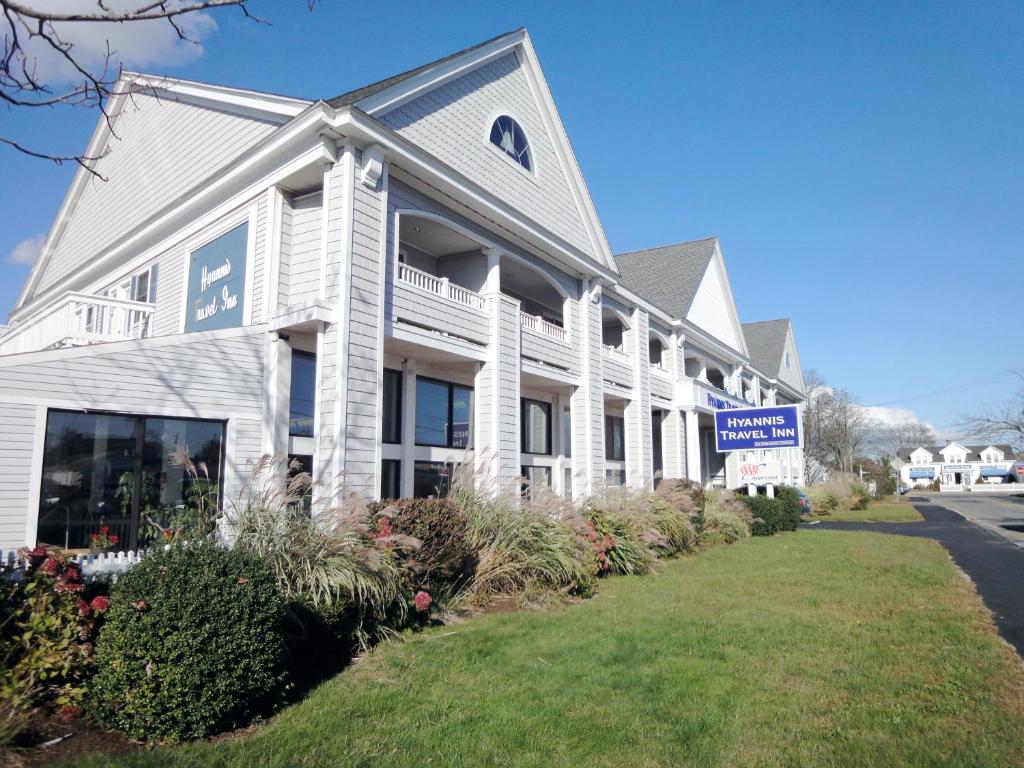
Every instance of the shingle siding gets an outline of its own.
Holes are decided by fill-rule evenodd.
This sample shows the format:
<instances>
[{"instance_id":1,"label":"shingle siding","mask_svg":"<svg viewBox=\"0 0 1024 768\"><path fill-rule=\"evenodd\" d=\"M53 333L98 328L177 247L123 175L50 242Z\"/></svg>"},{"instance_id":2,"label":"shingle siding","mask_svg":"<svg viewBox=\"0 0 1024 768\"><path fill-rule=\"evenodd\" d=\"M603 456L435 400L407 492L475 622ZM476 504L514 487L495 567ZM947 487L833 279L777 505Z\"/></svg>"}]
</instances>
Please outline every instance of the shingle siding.
<instances>
[{"instance_id":1,"label":"shingle siding","mask_svg":"<svg viewBox=\"0 0 1024 768\"><path fill-rule=\"evenodd\" d=\"M578 209L543 122L527 78L516 54L510 53L413 100L379 117L383 123L430 152L470 179L516 208L565 241L595 258ZM527 136L533 156L535 175L527 172L489 143L490 122L499 115L508 113L520 122Z\"/></svg>"}]
</instances>

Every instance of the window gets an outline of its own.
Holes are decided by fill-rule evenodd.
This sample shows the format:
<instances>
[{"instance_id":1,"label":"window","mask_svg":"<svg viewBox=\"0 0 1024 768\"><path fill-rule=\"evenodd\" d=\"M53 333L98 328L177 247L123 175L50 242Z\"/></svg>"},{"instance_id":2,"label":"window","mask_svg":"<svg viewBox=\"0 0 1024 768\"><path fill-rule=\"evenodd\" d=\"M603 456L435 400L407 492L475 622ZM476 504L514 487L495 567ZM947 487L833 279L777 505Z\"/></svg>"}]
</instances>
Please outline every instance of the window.
<instances>
[{"instance_id":1,"label":"window","mask_svg":"<svg viewBox=\"0 0 1024 768\"><path fill-rule=\"evenodd\" d=\"M792 366L791 356L788 350L787 352L786 350L784 358L784 364L787 369L790 369Z\"/></svg>"},{"instance_id":2,"label":"window","mask_svg":"<svg viewBox=\"0 0 1024 768\"><path fill-rule=\"evenodd\" d=\"M562 445L560 446L562 455L568 457L572 457L572 431L571 410L570 406L563 406L562 410L561 425Z\"/></svg>"},{"instance_id":3,"label":"window","mask_svg":"<svg viewBox=\"0 0 1024 768\"><path fill-rule=\"evenodd\" d=\"M623 470L618 468L610 468L606 470L606 485L614 487L619 487L625 485L625 474Z\"/></svg>"},{"instance_id":4,"label":"window","mask_svg":"<svg viewBox=\"0 0 1024 768\"><path fill-rule=\"evenodd\" d=\"M443 447L464 448L469 446L472 432L473 388L427 378L417 377L416 384L415 439L416 445Z\"/></svg>"},{"instance_id":5,"label":"window","mask_svg":"<svg viewBox=\"0 0 1024 768\"><path fill-rule=\"evenodd\" d=\"M539 401L523 398L521 402L521 416L522 422L521 433L521 449L523 453L547 455L551 455L551 404Z\"/></svg>"},{"instance_id":6,"label":"window","mask_svg":"<svg viewBox=\"0 0 1024 768\"><path fill-rule=\"evenodd\" d=\"M532 171L532 154L524 132L516 121L507 115L502 115L497 118L492 125L490 135L490 141L507 155L512 158L528 171Z\"/></svg>"},{"instance_id":7,"label":"window","mask_svg":"<svg viewBox=\"0 0 1024 768\"><path fill-rule=\"evenodd\" d=\"M609 460L624 461L624 417L605 415L605 458Z\"/></svg>"},{"instance_id":8,"label":"window","mask_svg":"<svg viewBox=\"0 0 1024 768\"><path fill-rule=\"evenodd\" d=\"M304 454L288 454L288 476L289 482L299 474L303 473L309 476L308 485L299 503L302 509L310 512L312 504L312 491L313 459L312 455Z\"/></svg>"},{"instance_id":9,"label":"window","mask_svg":"<svg viewBox=\"0 0 1024 768\"><path fill-rule=\"evenodd\" d=\"M533 489L550 488L552 481L552 468L543 466L521 466L521 472L523 479L523 484L522 493L527 498L531 497Z\"/></svg>"},{"instance_id":10,"label":"window","mask_svg":"<svg viewBox=\"0 0 1024 768\"><path fill-rule=\"evenodd\" d=\"M401 497L400 470L402 463L398 460L387 459L382 460L381 475L381 499L395 499Z\"/></svg>"},{"instance_id":11,"label":"window","mask_svg":"<svg viewBox=\"0 0 1024 768\"><path fill-rule=\"evenodd\" d=\"M316 356L312 354L293 350L291 360L290 407L289 418L289 435L303 437L313 437L314 431L316 373Z\"/></svg>"},{"instance_id":12,"label":"window","mask_svg":"<svg viewBox=\"0 0 1024 768\"><path fill-rule=\"evenodd\" d=\"M422 462L418 461L414 463L413 494L415 498L423 498L431 496L442 497L446 496L449 489L451 473L453 469L451 465L441 462Z\"/></svg>"},{"instance_id":13,"label":"window","mask_svg":"<svg viewBox=\"0 0 1024 768\"><path fill-rule=\"evenodd\" d=\"M44 445L37 542L72 549L88 548L90 535L106 525L119 538L118 549L146 547L160 540L165 528L176 528L194 521L201 503L219 504L224 422L49 410ZM185 456L197 469L194 475L184 466Z\"/></svg>"},{"instance_id":14,"label":"window","mask_svg":"<svg viewBox=\"0 0 1024 768\"><path fill-rule=\"evenodd\" d=\"M385 368L383 376L382 441L386 443L400 443L402 439L401 431L402 419L402 372Z\"/></svg>"},{"instance_id":15,"label":"window","mask_svg":"<svg viewBox=\"0 0 1024 768\"><path fill-rule=\"evenodd\" d=\"M661 365L663 360L663 347L659 339L653 339L649 341L649 355L650 363L656 365Z\"/></svg>"}]
</instances>

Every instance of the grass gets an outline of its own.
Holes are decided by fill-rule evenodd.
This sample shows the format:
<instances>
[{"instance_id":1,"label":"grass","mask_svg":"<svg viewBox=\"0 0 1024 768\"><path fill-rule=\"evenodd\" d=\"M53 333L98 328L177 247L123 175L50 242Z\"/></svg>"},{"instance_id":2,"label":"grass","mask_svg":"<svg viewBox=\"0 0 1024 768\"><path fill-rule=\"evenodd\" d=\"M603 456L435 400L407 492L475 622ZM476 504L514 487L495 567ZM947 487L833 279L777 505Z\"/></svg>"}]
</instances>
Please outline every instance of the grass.
<instances>
[{"instance_id":1,"label":"grass","mask_svg":"<svg viewBox=\"0 0 1024 768\"><path fill-rule=\"evenodd\" d=\"M610 578L591 601L541 612L486 615L415 636L404 644L384 645L271 721L247 733L197 745L141 751L129 756L76 756L73 766L469 766L1004 766L1024 765L1024 680L1019 658L999 639L973 587L954 569L945 551L933 541L855 532L807 531L748 540L668 563L649 576Z\"/></svg>"},{"instance_id":2,"label":"grass","mask_svg":"<svg viewBox=\"0 0 1024 768\"><path fill-rule=\"evenodd\" d=\"M909 502L903 501L885 500L887 501L872 501L866 510L840 511L820 517L812 515L810 519L819 519L831 522L914 522L922 520L922 516Z\"/></svg>"}]
</instances>

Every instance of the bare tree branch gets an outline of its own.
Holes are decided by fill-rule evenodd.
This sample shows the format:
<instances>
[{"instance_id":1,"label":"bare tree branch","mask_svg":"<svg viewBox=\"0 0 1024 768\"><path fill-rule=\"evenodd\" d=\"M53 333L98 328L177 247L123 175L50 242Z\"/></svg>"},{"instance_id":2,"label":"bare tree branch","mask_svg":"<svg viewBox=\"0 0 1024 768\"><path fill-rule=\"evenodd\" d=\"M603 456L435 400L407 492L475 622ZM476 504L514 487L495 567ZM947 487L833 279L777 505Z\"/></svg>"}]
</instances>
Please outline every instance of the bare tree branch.
<instances>
[{"instance_id":1,"label":"bare tree branch","mask_svg":"<svg viewBox=\"0 0 1024 768\"><path fill-rule=\"evenodd\" d=\"M116 25L159 20L166 21L180 40L194 44L180 20L190 14L230 7L239 9L245 17L260 23L267 23L250 12L247 6L248 0L198 0L194 2L166 0L151 0L140 2L135 6L116 10L107 6L103 0L96 0L96 11L77 11L37 8L25 0L0 0L0 31L3 35L3 49L0 55L0 102L10 109L69 106L99 109L111 130L114 125L107 106L123 73L122 65L107 39L105 54L99 64L92 66L61 33L58 25L76 23ZM48 52L66 65L78 81L70 87L57 91L38 74L37 57L29 48L33 44ZM29 148L14 138L0 136L0 143L32 157L49 160L59 165L72 161L102 179L91 165L98 157L57 154ZM151 85L138 90L152 90Z\"/></svg>"},{"instance_id":2,"label":"bare tree branch","mask_svg":"<svg viewBox=\"0 0 1024 768\"><path fill-rule=\"evenodd\" d=\"M960 426L966 433L986 439L1007 439L1011 441L1015 449L1024 451L1024 369L1014 371L1020 380L1016 394L1007 402L987 407L976 413L961 418Z\"/></svg>"}]
</instances>

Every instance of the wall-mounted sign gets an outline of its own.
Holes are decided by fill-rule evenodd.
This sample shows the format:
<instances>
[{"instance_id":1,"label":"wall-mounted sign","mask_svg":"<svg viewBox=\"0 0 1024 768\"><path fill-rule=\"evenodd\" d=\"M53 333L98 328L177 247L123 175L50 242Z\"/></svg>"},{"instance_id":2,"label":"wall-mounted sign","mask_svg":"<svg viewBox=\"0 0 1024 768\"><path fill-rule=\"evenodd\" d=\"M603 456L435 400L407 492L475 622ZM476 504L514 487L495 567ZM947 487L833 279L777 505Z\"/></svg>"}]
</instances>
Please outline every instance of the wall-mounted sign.
<instances>
[{"instance_id":1,"label":"wall-mounted sign","mask_svg":"<svg viewBox=\"0 0 1024 768\"><path fill-rule=\"evenodd\" d=\"M733 397L723 392L716 390L712 390L697 384L697 405L701 407L715 411L721 410L745 408L750 407L750 404Z\"/></svg>"},{"instance_id":2,"label":"wall-mounted sign","mask_svg":"<svg viewBox=\"0 0 1024 768\"><path fill-rule=\"evenodd\" d=\"M973 467L969 464L964 463L962 464L946 464L942 467L944 472L970 472Z\"/></svg>"},{"instance_id":3,"label":"wall-mounted sign","mask_svg":"<svg viewBox=\"0 0 1024 768\"><path fill-rule=\"evenodd\" d=\"M212 330L242 326L244 313L247 256L248 224L244 223L191 253L188 274L185 332Z\"/></svg>"},{"instance_id":4,"label":"wall-mounted sign","mask_svg":"<svg viewBox=\"0 0 1024 768\"><path fill-rule=\"evenodd\" d=\"M935 474L934 468L929 467L927 468L910 468L909 475L910 479L930 479L934 478Z\"/></svg>"},{"instance_id":5,"label":"wall-mounted sign","mask_svg":"<svg viewBox=\"0 0 1024 768\"><path fill-rule=\"evenodd\" d=\"M981 477L1002 477L1007 475L1010 471L1008 467L996 466L983 466L981 469Z\"/></svg>"},{"instance_id":6,"label":"wall-mounted sign","mask_svg":"<svg viewBox=\"0 0 1024 768\"><path fill-rule=\"evenodd\" d=\"M793 405L759 408L739 408L715 412L716 451L720 453L739 450L749 450L790 447L801 447L800 428L798 407Z\"/></svg>"},{"instance_id":7,"label":"wall-mounted sign","mask_svg":"<svg viewBox=\"0 0 1024 768\"><path fill-rule=\"evenodd\" d=\"M779 461L774 459L764 459L766 460L743 462L739 464L740 483L744 485L758 485L781 484L781 466Z\"/></svg>"}]
</instances>

